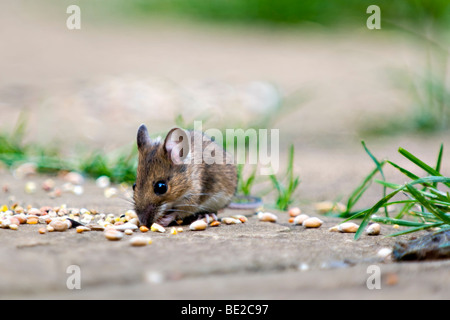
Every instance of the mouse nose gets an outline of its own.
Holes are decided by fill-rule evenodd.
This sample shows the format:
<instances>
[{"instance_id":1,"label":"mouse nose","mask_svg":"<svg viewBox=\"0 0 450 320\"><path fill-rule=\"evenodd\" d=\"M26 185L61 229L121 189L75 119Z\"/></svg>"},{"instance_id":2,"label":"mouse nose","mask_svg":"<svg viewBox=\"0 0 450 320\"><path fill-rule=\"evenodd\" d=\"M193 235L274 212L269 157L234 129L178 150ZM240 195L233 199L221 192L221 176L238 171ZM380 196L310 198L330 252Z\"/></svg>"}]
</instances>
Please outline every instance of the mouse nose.
<instances>
[{"instance_id":1,"label":"mouse nose","mask_svg":"<svg viewBox=\"0 0 450 320\"><path fill-rule=\"evenodd\" d=\"M143 208L135 208L136 213L137 213L140 224L149 227L153 224L155 217L157 208L154 204L150 204Z\"/></svg>"}]
</instances>

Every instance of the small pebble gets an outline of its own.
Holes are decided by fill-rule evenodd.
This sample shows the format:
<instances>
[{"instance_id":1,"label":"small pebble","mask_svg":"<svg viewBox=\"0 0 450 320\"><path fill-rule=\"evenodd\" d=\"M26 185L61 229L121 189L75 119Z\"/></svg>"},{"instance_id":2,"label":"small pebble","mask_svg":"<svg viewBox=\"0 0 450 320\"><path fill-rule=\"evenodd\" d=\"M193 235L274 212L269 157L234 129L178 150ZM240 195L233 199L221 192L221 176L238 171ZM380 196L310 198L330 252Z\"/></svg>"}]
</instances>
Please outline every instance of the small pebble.
<instances>
[{"instance_id":1,"label":"small pebble","mask_svg":"<svg viewBox=\"0 0 450 320\"><path fill-rule=\"evenodd\" d=\"M197 220L190 224L189 228L194 231L205 230L207 226L207 223L205 221L201 220Z\"/></svg>"},{"instance_id":2,"label":"small pebble","mask_svg":"<svg viewBox=\"0 0 450 320\"><path fill-rule=\"evenodd\" d=\"M359 225L352 222L346 222L344 223L343 223L338 226L338 230L343 233L356 233L359 227Z\"/></svg>"},{"instance_id":3,"label":"small pebble","mask_svg":"<svg viewBox=\"0 0 450 320\"><path fill-rule=\"evenodd\" d=\"M132 235L133 234L133 230L131 229L127 229L123 232L127 235Z\"/></svg>"},{"instance_id":4,"label":"small pebble","mask_svg":"<svg viewBox=\"0 0 450 320\"><path fill-rule=\"evenodd\" d=\"M324 222L320 219L315 217L312 217L305 219L302 224L304 227L309 228L319 228L323 223Z\"/></svg>"},{"instance_id":5,"label":"small pebble","mask_svg":"<svg viewBox=\"0 0 450 320\"><path fill-rule=\"evenodd\" d=\"M294 218L293 223L293 224L298 225L302 225L305 220L311 217L307 216L309 215L303 214L299 214L301 215L298 215Z\"/></svg>"}]
</instances>

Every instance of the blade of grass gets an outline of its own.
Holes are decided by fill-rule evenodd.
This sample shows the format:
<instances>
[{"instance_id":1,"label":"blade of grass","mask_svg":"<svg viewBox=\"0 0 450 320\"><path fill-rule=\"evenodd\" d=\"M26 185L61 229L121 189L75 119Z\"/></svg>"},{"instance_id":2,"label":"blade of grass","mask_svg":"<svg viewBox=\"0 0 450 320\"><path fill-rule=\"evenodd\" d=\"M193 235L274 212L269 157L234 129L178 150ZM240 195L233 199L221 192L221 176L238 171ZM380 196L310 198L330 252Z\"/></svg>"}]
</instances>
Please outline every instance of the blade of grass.
<instances>
[{"instance_id":1,"label":"blade of grass","mask_svg":"<svg viewBox=\"0 0 450 320\"><path fill-rule=\"evenodd\" d=\"M388 235L386 236L389 237L393 237L397 236L411 233L416 232L421 230L425 230L430 228L439 227L445 224L442 222L438 222L440 223L428 224L424 224L421 226L414 227L409 229L398 232Z\"/></svg>"},{"instance_id":2,"label":"blade of grass","mask_svg":"<svg viewBox=\"0 0 450 320\"><path fill-rule=\"evenodd\" d=\"M367 154L368 154L375 164L383 179L383 181L386 181L385 175L384 175L381 164L369 150L366 145L364 141L361 141L362 144ZM383 197L385 197L386 196L387 188L386 186L383 186ZM385 214L387 218L388 216L388 212L386 206L385 208Z\"/></svg>"},{"instance_id":3,"label":"blade of grass","mask_svg":"<svg viewBox=\"0 0 450 320\"><path fill-rule=\"evenodd\" d=\"M438 176L442 177L442 176L439 171L438 171L425 163L421 160L416 157L406 150L402 148L399 148L399 153L401 154L409 160L433 176ZM450 183L448 182L443 182L446 186L450 187Z\"/></svg>"},{"instance_id":4,"label":"blade of grass","mask_svg":"<svg viewBox=\"0 0 450 320\"><path fill-rule=\"evenodd\" d=\"M369 174L363 181L353 192L349 197L347 201L347 209L345 213L345 214L349 214L353 207L361 197L368 188L369 188L373 178L378 171L378 167L371 171Z\"/></svg>"},{"instance_id":5,"label":"blade of grass","mask_svg":"<svg viewBox=\"0 0 450 320\"><path fill-rule=\"evenodd\" d=\"M440 172L442 162L443 150L443 142L440 147L440 148L437 161L436 168L435 168L437 172ZM435 183L432 185L436 188L437 187L437 183Z\"/></svg>"},{"instance_id":6,"label":"blade of grass","mask_svg":"<svg viewBox=\"0 0 450 320\"><path fill-rule=\"evenodd\" d=\"M409 192L427 209L439 219L444 222L448 224L450 224L450 217L449 217L443 212L437 208L429 201L424 197L422 195L420 192L409 184L406 184L406 187Z\"/></svg>"},{"instance_id":7,"label":"blade of grass","mask_svg":"<svg viewBox=\"0 0 450 320\"><path fill-rule=\"evenodd\" d=\"M403 190L405 188L403 187L398 189L397 189L387 195L377 202L372 208L367 210L364 214L364 218L355 234L354 240L358 240L368 223L372 215L376 212L386 203L399 192ZM356 215L355 215L350 218L356 217ZM351 219L346 219L349 220Z\"/></svg>"}]
</instances>

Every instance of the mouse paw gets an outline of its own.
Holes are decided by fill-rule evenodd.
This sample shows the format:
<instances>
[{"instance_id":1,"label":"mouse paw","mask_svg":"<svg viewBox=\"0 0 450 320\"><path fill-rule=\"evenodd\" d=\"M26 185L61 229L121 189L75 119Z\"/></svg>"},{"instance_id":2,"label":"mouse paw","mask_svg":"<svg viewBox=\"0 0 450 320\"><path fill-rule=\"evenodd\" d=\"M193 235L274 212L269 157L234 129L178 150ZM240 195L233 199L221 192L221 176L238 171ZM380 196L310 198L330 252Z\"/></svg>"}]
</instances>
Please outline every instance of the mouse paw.
<instances>
[{"instance_id":1,"label":"mouse paw","mask_svg":"<svg viewBox=\"0 0 450 320\"><path fill-rule=\"evenodd\" d=\"M218 219L216 213L200 213L198 214L197 215L197 220L203 220L208 224L213 221L217 221Z\"/></svg>"}]
</instances>

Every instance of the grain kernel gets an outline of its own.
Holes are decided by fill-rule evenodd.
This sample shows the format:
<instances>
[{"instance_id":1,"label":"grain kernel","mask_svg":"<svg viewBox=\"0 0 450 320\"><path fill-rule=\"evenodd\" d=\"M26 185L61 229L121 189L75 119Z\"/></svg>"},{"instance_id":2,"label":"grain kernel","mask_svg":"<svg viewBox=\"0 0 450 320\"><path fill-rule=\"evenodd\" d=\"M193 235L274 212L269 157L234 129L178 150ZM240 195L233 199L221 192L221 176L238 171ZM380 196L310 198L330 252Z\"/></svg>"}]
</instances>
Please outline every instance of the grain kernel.
<instances>
[{"instance_id":1,"label":"grain kernel","mask_svg":"<svg viewBox=\"0 0 450 320\"><path fill-rule=\"evenodd\" d=\"M302 224L304 227L309 228L319 228L323 223L323 221L318 218L314 217L310 217L310 218L305 219Z\"/></svg>"},{"instance_id":2,"label":"grain kernel","mask_svg":"<svg viewBox=\"0 0 450 320\"><path fill-rule=\"evenodd\" d=\"M164 233L165 232L165 228L162 226L156 223L153 223L150 229L151 231L156 232Z\"/></svg>"},{"instance_id":3,"label":"grain kernel","mask_svg":"<svg viewBox=\"0 0 450 320\"><path fill-rule=\"evenodd\" d=\"M230 217L225 217L221 219L222 222L228 225L232 224L236 224L243 223L238 219L237 219Z\"/></svg>"},{"instance_id":4,"label":"grain kernel","mask_svg":"<svg viewBox=\"0 0 450 320\"><path fill-rule=\"evenodd\" d=\"M366 232L369 235L379 235L381 230L381 226L377 223L373 223L367 227Z\"/></svg>"},{"instance_id":5,"label":"grain kernel","mask_svg":"<svg viewBox=\"0 0 450 320\"><path fill-rule=\"evenodd\" d=\"M216 227L220 225L221 223L219 221L215 220L216 221L212 221L209 226L214 227Z\"/></svg>"},{"instance_id":6,"label":"grain kernel","mask_svg":"<svg viewBox=\"0 0 450 320\"><path fill-rule=\"evenodd\" d=\"M144 233L149 231L149 228L145 226L142 226L138 229L140 229L140 231Z\"/></svg>"},{"instance_id":7,"label":"grain kernel","mask_svg":"<svg viewBox=\"0 0 450 320\"><path fill-rule=\"evenodd\" d=\"M37 224L39 220L37 216L31 216L27 217L27 224Z\"/></svg>"},{"instance_id":8,"label":"grain kernel","mask_svg":"<svg viewBox=\"0 0 450 320\"><path fill-rule=\"evenodd\" d=\"M57 220L53 220L49 225L53 227L55 231L59 231L61 232L67 230L69 227L68 223L65 221Z\"/></svg>"},{"instance_id":9,"label":"grain kernel","mask_svg":"<svg viewBox=\"0 0 450 320\"><path fill-rule=\"evenodd\" d=\"M189 228L194 231L205 230L207 226L207 223L205 221L201 220L197 220L190 224Z\"/></svg>"},{"instance_id":10,"label":"grain kernel","mask_svg":"<svg viewBox=\"0 0 450 320\"><path fill-rule=\"evenodd\" d=\"M117 230L110 228L109 228L104 231L104 235L108 240L113 241L117 241L122 239L124 234L121 232Z\"/></svg>"},{"instance_id":11,"label":"grain kernel","mask_svg":"<svg viewBox=\"0 0 450 320\"><path fill-rule=\"evenodd\" d=\"M346 222L344 223L343 223L338 226L338 230L343 233L356 233L359 227L360 226L352 222Z\"/></svg>"},{"instance_id":12,"label":"grain kernel","mask_svg":"<svg viewBox=\"0 0 450 320\"><path fill-rule=\"evenodd\" d=\"M296 216L293 221L294 224L299 225L303 224L303 223L306 219L311 218L308 215L304 214L299 214L301 215Z\"/></svg>"},{"instance_id":13,"label":"grain kernel","mask_svg":"<svg viewBox=\"0 0 450 320\"><path fill-rule=\"evenodd\" d=\"M131 237L130 241L129 241L132 246L146 246L147 244L151 244L152 242L151 238L144 236L136 236L132 238Z\"/></svg>"},{"instance_id":14,"label":"grain kernel","mask_svg":"<svg viewBox=\"0 0 450 320\"><path fill-rule=\"evenodd\" d=\"M38 229L38 232L41 234L45 234L47 231L46 227L42 227Z\"/></svg>"},{"instance_id":15,"label":"grain kernel","mask_svg":"<svg viewBox=\"0 0 450 320\"><path fill-rule=\"evenodd\" d=\"M295 217L301 214L301 209L297 207L292 207L294 208L290 208L288 212L291 217Z\"/></svg>"},{"instance_id":16,"label":"grain kernel","mask_svg":"<svg viewBox=\"0 0 450 320\"><path fill-rule=\"evenodd\" d=\"M12 230L17 230L18 229L18 225L13 223L9 225L9 228Z\"/></svg>"},{"instance_id":17,"label":"grain kernel","mask_svg":"<svg viewBox=\"0 0 450 320\"><path fill-rule=\"evenodd\" d=\"M258 218L260 221L269 222L276 222L277 220L277 216L275 214L268 212L262 212L258 213Z\"/></svg>"}]
</instances>

